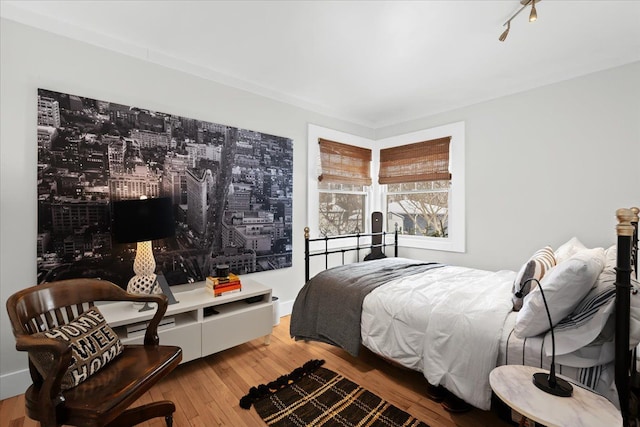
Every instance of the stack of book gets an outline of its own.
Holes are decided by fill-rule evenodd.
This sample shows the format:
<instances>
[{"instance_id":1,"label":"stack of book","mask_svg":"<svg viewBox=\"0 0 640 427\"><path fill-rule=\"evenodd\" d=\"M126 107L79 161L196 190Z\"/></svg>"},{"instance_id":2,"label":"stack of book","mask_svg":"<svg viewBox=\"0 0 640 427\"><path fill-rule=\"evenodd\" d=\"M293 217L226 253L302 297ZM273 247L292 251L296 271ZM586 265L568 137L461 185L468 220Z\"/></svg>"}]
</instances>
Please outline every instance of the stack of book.
<instances>
[{"instance_id":1,"label":"stack of book","mask_svg":"<svg viewBox=\"0 0 640 427\"><path fill-rule=\"evenodd\" d=\"M206 288L213 293L215 297L235 292L241 292L241 282L239 276L231 273L226 277L218 277L208 276L206 280Z\"/></svg>"}]
</instances>

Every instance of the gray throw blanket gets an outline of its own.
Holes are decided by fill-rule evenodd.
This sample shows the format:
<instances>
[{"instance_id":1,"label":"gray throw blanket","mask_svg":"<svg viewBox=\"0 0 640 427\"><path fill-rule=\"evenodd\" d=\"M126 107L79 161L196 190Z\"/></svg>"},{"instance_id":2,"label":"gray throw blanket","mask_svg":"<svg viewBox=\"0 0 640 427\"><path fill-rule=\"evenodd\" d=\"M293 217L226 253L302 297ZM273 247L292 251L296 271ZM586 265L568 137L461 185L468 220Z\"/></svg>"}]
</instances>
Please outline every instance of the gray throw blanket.
<instances>
[{"instance_id":1,"label":"gray throw blanket","mask_svg":"<svg viewBox=\"0 0 640 427\"><path fill-rule=\"evenodd\" d=\"M441 267L442 264L421 262L402 258L386 258L341 266L325 270L308 281L300 291L294 303L291 318L290 335L297 340L315 340L338 346L357 357L360 346L361 315L363 301L367 294L379 286L398 278L424 272L433 268Z\"/></svg>"}]
</instances>

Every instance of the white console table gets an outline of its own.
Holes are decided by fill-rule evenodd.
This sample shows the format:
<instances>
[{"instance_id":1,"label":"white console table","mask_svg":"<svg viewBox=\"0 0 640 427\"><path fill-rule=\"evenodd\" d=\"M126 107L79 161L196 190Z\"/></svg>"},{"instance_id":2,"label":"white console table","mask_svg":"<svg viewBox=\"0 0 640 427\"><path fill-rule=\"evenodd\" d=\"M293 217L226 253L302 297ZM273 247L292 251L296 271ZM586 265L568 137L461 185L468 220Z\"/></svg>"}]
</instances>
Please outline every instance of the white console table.
<instances>
[{"instance_id":1,"label":"white console table","mask_svg":"<svg viewBox=\"0 0 640 427\"><path fill-rule=\"evenodd\" d=\"M209 355L263 336L268 345L273 325L272 289L246 277L241 277L242 291L217 297L205 288L205 281L189 285L191 289L174 293L177 303L169 305L163 320L172 321L167 325L162 325L157 329L161 344L181 346L183 353L182 363ZM116 332L124 344L131 343L135 344L142 343L144 338L144 326L152 317L155 309L141 312L129 302L118 302L101 305L100 310L109 324ZM249 297L257 302L248 303Z\"/></svg>"}]
</instances>

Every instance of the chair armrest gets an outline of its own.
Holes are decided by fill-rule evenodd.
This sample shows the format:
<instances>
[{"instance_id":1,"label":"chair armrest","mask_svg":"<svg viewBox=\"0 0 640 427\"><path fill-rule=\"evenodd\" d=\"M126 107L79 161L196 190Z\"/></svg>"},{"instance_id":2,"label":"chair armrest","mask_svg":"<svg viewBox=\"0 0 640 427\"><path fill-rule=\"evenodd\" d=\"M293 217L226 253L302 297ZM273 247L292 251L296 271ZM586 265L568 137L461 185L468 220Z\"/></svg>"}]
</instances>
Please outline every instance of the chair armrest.
<instances>
[{"instance_id":1,"label":"chair armrest","mask_svg":"<svg viewBox=\"0 0 640 427\"><path fill-rule=\"evenodd\" d=\"M34 353L43 352L50 352L52 355L52 363L46 367L46 372L37 371L43 381L40 387L40 401L43 405L43 409L50 412L55 410L55 406L62 400L61 389L61 382L71 362L72 356L71 345L63 341L46 337L35 337L31 335L22 334L16 336L16 349L19 351L25 351L29 353L29 357L36 357ZM33 369L33 362L30 361L30 369Z\"/></svg>"},{"instance_id":2,"label":"chair armrest","mask_svg":"<svg viewBox=\"0 0 640 427\"><path fill-rule=\"evenodd\" d=\"M71 347L68 343L55 339L42 336L36 337L32 335L21 334L16 336L16 349L19 351L25 351L29 352L34 351L47 351L51 352L56 356L61 356L66 352L70 351Z\"/></svg>"},{"instance_id":3,"label":"chair armrest","mask_svg":"<svg viewBox=\"0 0 640 427\"><path fill-rule=\"evenodd\" d=\"M157 304L156 312L148 325L145 333L144 344L147 345L159 345L159 338L157 332L158 325L165 314L168 306L168 299L166 295L162 294L150 294L146 295L134 294L129 294L134 297L133 301L144 302L153 302Z\"/></svg>"},{"instance_id":4,"label":"chair armrest","mask_svg":"<svg viewBox=\"0 0 640 427\"><path fill-rule=\"evenodd\" d=\"M16 350L28 352L30 358L36 358L38 353L51 352L53 363L47 367L46 372L40 372L40 374L46 382L51 378L58 381L58 388L61 380L70 364L72 356L71 345L61 340L46 337L42 336L38 337L23 334L16 336Z\"/></svg>"}]
</instances>

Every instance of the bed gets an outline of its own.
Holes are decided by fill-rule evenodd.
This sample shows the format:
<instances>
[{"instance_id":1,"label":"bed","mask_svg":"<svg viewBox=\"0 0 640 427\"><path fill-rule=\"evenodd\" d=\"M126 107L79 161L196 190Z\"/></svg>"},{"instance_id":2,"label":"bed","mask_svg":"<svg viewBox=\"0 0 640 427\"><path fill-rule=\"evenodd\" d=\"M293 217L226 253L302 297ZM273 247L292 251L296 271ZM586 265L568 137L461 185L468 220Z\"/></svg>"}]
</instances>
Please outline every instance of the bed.
<instances>
[{"instance_id":1,"label":"bed","mask_svg":"<svg viewBox=\"0 0 640 427\"><path fill-rule=\"evenodd\" d=\"M620 407L625 423L629 423L631 350L640 342L640 296L632 286L637 286L637 268L632 278L632 267L637 267L637 210L619 209L618 243L610 248L586 248L575 238L556 249L544 248L535 252L519 271L488 271L413 260L397 257L397 233L383 235L373 249L379 253L380 248L395 255L347 265L343 262L346 251L365 252L359 243L363 235L356 235L356 247L329 249L331 237L311 239L305 229L305 284L295 301L291 319L291 335L296 339L323 341L340 347L357 356L361 345L384 358L411 369L422 372L431 386L441 386L473 406L486 410L491 407L491 391L488 381L490 371L496 366L507 364L522 364L549 369L551 348L546 311L540 311L540 290L527 287L528 295L517 297L516 283L523 284L523 277L538 277L547 297L555 326L556 342L556 371L604 395ZM323 271L309 279L309 260L314 256L327 256L341 253L343 264ZM324 250L312 252L309 245L315 241L324 245ZM545 265L544 256L558 257L555 265Z\"/></svg>"}]
</instances>

